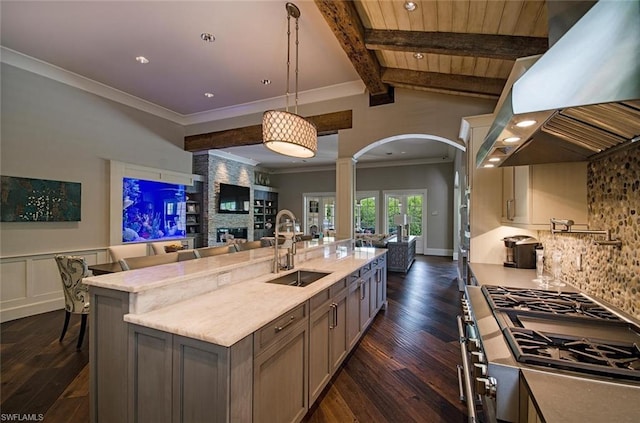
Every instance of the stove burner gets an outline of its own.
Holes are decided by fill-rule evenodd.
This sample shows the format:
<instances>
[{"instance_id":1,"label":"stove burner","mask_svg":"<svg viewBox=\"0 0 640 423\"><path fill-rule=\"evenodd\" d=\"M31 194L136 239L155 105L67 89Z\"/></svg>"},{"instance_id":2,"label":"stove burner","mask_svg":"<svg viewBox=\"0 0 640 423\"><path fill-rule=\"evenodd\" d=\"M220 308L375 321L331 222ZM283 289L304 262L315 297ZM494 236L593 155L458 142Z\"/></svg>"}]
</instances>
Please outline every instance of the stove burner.
<instances>
[{"instance_id":1,"label":"stove burner","mask_svg":"<svg viewBox=\"0 0 640 423\"><path fill-rule=\"evenodd\" d=\"M617 316L580 293L551 291L536 289L525 289L486 285L482 288L493 310L502 311L514 310L519 311L528 311L536 313L548 313L560 315L608 320L622 320Z\"/></svg>"},{"instance_id":2,"label":"stove burner","mask_svg":"<svg viewBox=\"0 0 640 423\"><path fill-rule=\"evenodd\" d=\"M551 365L555 367L588 372L610 376L617 375L640 380L640 350L636 343L622 343L611 341L602 341L589 338L552 334L522 328L508 327L505 333L508 341L518 361L533 364Z\"/></svg>"}]
</instances>

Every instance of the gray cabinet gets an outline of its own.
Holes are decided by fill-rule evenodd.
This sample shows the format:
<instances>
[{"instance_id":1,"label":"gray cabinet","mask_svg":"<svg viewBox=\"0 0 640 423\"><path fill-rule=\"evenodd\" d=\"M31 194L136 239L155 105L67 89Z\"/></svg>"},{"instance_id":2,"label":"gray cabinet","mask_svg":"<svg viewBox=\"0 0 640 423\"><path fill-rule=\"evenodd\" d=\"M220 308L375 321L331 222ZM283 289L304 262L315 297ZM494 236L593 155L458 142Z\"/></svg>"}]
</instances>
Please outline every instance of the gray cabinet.
<instances>
[{"instance_id":1,"label":"gray cabinet","mask_svg":"<svg viewBox=\"0 0 640 423\"><path fill-rule=\"evenodd\" d=\"M361 297L360 293L361 289L360 271L355 271L347 279L348 283L347 298L347 320L346 324L348 349L351 350L355 345L359 339L361 334L360 315L361 301Z\"/></svg>"},{"instance_id":2,"label":"gray cabinet","mask_svg":"<svg viewBox=\"0 0 640 423\"><path fill-rule=\"evenodd\" d=\"M254 396L253 419L254 423L280 423L299 422L304 416L308 409L308 323L307 302L268 324L254 334L254 381L253 392Z\"/></svg>"},{"instance_id":3,"label":"gray cabinet","mask_svg":"<svg viewBox=\"0 0 640 423\"><path fill-rule=\"evenodd\" d=\"M129 415L128 422L172 423L172 335L168 333L134 325L129 325L129 363L128 367Z\"/></svg>"},{"instance_id":4,"label":"gray cabinet","mask_svg":"<svg viewBox=\"0 0 640 423\"><path fill-rule=\"evenodd\" d=\"M375 260L374 265L374 273L375 295L375 313L382 308L386 309L387 303L387 275L386 256L382 256Z\"/></svg>"},{"instance_id":5,"label":"gray cabinet","mask_svg":"<svg viewBox=\"0 0 640 423\"><path fill-rule=\"evenodd\" d=\"M102 288L90 287L91 312L89 322L90 348L90 416L93 423L127 422L128 387L128 330L123 318L129 311L129 293Z\"/></svg>"},{"instance_id":6,"label":"gray cabinet","mask_svg":"<svg viewBox=\"0 0 640 423\"><path fill-rule=\"evenodd\" d=\"M148 328L129 324L129 348L128 381L125 391L129 391L128 402L128 419L121 420L132 422L154 422L196 423L205 421L215 423L221 422L248 423L252 421L252 397L251 393L252 379L253 337L249 336L229 348Z\"/></svg>"},{"instance_id":7,"label":"gray cabinet","mask_svg":"<svg viewBox=\"0 0 640 423\"><path fill-rule=\"evenodd\" d=\"M309 405L314 402L330 379L333 373L342 362L347 353L346 327L347 317L346 309L347 287L347 281L344 279L312 297L310 301L309 348Z\"/></svg>"}]
</instances>

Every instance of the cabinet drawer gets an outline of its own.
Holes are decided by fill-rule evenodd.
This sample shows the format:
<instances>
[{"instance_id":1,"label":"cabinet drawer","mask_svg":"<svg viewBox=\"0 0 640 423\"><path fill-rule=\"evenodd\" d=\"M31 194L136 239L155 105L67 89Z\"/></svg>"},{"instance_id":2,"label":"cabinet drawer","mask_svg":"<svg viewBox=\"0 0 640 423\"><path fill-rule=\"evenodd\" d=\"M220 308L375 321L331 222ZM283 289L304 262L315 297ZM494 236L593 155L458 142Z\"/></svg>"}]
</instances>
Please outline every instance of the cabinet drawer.
<instances>
[{"instance_id":1,"label":"cabinet drawer","mask_svg":"<svg viewBox=\"0 0 640 423\"><path fill-rule=\"evenodd\" d=\"M328 288L315 295L310 299L310 312L312 313L321 306L329 301L332 297L330 293L330 288Z\"/></svg>"},{"instance_id":2,"label":"cabinet drawer","mask_svg":"<svg viewBox=\"0 0 640 423\"><path fill-rule=\"evenodd\" d=\"M269 346L285 336L301 322L303 322L308 316L307 303L305 302L292 310L284 314L263 327L254 333L254 355L256 355Z\"/></svg>"},{"instance_id":3,"label":"cabinet drawer","mask_svg":"<svg viewBox=\"0 0 640 423\"><path fill-rule=\"evenodd\" d=\"M347 285L347 280L346 278L337 282L329 288L329 297L332 299L338 295L336 294L338 294L347 288L348 284Z\"/></svg>"}]
</instances>

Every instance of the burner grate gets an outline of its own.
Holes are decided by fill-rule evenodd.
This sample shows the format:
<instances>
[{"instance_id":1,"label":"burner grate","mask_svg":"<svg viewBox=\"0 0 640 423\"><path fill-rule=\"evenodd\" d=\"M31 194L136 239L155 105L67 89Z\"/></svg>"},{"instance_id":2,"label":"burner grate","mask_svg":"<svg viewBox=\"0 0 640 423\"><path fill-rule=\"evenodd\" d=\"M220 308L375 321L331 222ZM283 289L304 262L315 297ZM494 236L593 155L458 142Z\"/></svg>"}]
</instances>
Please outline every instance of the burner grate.
<instances>
[{"instance_id":1,"label":"burner grate","mask_svg":"<svg viewBox=\"0 0 640 423\"><path fill-rule=\"evenodd\" d=\"M553 334L521 328L510 327L506 329L507 339L518 361L532 364L551 365L556 367L611 376L615 375L640 380L640 351L637 344L598 340L589 338Z\"/></svg>"},{"instance_id":2,"label":"burner grate","mask_svg":"<svg viewBox=\"0 0 640 423\"><path fill-rule=\"evenodd\" d=\"M529 312L572 316L593 319L611 320L620 321L619 317L582 294L574 292L562 292L534 289L516 288L484 285L482 289L493 311L525 311Z\"/></svg>"}]
</instances>

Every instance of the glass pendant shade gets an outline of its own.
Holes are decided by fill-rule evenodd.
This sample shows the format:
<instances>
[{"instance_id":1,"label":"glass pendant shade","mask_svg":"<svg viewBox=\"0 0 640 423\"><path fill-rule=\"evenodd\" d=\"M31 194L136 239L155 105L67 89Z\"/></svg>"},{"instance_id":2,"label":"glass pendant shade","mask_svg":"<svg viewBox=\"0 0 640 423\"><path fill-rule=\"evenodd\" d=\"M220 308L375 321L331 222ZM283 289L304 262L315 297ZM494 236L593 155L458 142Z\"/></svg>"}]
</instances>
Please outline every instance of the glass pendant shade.
<instances>
[{"instance_id":1,"label":"glass pendant shade","mask_svg":"<svg viewBox=\"0 0 640 423\"><path fill-rule=\"evenodd\" d=\"M317 131L315 126L311 122L296 114L285 111L280 111L271 110L264 112L263 117L262 129L263 133L263 144L268 148L274 152L288 156L302 158L310 158L315 156L317 149Z\"/></svg>"}]
</instances>

